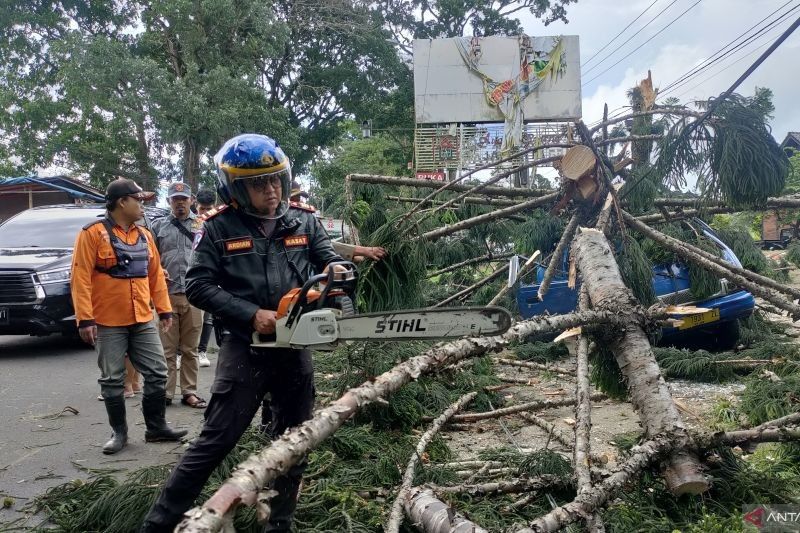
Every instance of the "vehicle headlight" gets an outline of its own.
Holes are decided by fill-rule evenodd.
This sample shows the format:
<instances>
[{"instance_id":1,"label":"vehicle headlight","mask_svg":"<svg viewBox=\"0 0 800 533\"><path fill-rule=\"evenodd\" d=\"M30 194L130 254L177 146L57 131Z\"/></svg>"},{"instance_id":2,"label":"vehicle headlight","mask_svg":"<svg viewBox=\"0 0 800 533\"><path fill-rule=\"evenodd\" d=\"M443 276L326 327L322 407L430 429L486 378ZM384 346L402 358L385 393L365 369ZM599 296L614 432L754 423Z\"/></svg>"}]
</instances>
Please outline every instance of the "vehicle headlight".
<instances>
[{"instance_id":1,"label":"vehicle headlight","mask_svg":"<svg viewBox=\"0 0 800 533\"><path fill-rule=\"evenodd\" d=\"M64 283L68 283L70 280L70 275L71 271L70 266L66 268L63 268L54 270L39 272L36 274L38 279L41 284Z\"/></svg>"}]
</instances>

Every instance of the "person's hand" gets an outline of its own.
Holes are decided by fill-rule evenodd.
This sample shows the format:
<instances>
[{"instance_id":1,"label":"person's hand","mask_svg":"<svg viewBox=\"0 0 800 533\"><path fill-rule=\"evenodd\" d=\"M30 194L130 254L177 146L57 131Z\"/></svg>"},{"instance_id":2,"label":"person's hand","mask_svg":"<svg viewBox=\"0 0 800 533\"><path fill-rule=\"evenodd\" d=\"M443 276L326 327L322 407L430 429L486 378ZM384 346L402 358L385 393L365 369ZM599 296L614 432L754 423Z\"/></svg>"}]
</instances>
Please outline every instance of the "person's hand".
<instances>
[{"instance_id":1,"label":"person's hand","mask_svg":"<svg viewBox=\"0 0 800 533\"><path fill-rule=\"evenodd\" d=\"M375 261L379 261L387 256L387 251L382 247L366 247L364 251L363 256L367 258Z\"/></svg>"},{"instance_id":2,"label":"person's hand","mask_svg":"<svg viewBox=\"0 0 800 533\"><path fill-rule=\"evenodd\" d=\"M168 332L171 327L172 327L173 321L172 317L168 317L170 318L161 319L160 322L161 328L164 333Z\"/></svg>"},{"instance_id":3,"label":"person's hand","mask_svg":"<svg viewBox=\"0 0 800 533\"><path fill-rule=\"evenodd\" d=\"M88 344L93 346L96 344L97 334L97 326L95 325L88 326L79 328L79 335L82 340Z\"/></svg>"},{"instance_id":4,"label":"person's hand","mask_svg":"<svg viewBox=\"0 0 800 533\"><path fill-rule=\"evenodd\" d=\"M259 309L253 317L252 324L256 332L267 335L275 333L276 321L276 312L271 310Z\"/></svg>"}]
</instances>

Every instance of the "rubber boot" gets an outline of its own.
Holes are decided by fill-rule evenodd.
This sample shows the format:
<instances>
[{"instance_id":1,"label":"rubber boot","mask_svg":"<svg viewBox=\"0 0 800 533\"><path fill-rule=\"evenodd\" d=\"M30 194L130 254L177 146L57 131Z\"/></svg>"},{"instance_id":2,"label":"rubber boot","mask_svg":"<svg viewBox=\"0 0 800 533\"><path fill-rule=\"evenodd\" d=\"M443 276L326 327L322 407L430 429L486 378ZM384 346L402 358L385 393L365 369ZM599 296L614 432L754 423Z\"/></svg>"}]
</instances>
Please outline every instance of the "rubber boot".
<instances>
[{"instance_id":1,"label":"rubber boot","mask_svg":"<svg viewBox=\"0 0 800 533\"><path fill-rule=\"evenodd\" d=\"M165 392L142 396L142 411L144 416L146 428L145 437L145 442L178 441L189 432L186 430L174 430L169 427L165 419L166 401Z\"/></svg>"},{"instance_id":2,"label":"rubber boot","mask_svg":"<svg viewBox=\"0 0 800 533\"><path fill-rule=\"evenodd\" d=\"M104 402L107 411L109 422L112 428L113 432L111 439L104 444L102 451L105 454L114 454L120 451L126 445L128 436L127 434L128 430L126 419L125 399L123 395L118 397L106 398Z\"/></svg>"}]
</instances>

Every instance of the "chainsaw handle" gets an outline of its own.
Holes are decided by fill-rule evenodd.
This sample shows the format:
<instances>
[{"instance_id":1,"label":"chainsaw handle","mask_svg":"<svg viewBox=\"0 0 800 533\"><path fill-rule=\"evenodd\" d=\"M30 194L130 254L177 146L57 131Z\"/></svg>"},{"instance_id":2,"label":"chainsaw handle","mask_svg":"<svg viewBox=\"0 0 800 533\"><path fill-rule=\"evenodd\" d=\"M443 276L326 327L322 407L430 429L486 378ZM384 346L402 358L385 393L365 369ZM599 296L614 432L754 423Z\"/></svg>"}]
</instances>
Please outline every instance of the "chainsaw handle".
<instances>
[{"instance_id":1,"label":"chainsaw handle","mask_svg":"<svg viewBox=\"0 0 800 533\"><path fill-rule=\"evenodd\" d=\"M339 262L332 262L327 265L328 270L327 273L318 274L310 277L303 285L296 303L292 308L287 317L286 327L291 328L294 322L308 303L308 292L318 283L325 282L326 284L317 301L317 308L324 307L327 302L327 298L330 291L334 286L343 285L346 280L335 280L336 274L341 274L341 272L336 272L336 266L342 266L346 268L355 275L356 267L354 263L345 261Z\"/></svg>"}]
</instances>

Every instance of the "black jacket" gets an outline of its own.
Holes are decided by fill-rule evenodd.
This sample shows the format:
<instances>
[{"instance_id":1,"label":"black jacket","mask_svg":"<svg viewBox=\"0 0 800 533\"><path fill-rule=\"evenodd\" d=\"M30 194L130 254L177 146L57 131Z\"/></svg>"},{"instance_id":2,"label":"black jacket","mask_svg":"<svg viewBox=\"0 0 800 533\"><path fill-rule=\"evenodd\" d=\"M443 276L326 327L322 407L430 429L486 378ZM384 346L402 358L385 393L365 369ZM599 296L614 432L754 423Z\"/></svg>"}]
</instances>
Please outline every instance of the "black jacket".
<instances>
[{"instance_id":1,"label":"black jacket","mask_svg":"<svg viewBox=\"0 0 800 533\"><path fill-rule=\"evenodd\" d=\"M208 217L196 238L186 278L186 295L191 304L211 313L222 321L224 328L242 340L250 338L252 331L251 321L258 308L276 310L281 297L290 290L302 285L311 275L321 272L328 263L341 260L334 250L328 236L315 216L308 211L291 207L283 218L278 219L272 236L266 239L260 227L260 221L234 208L228 207Z\"/></svg>"}]
</instances>

